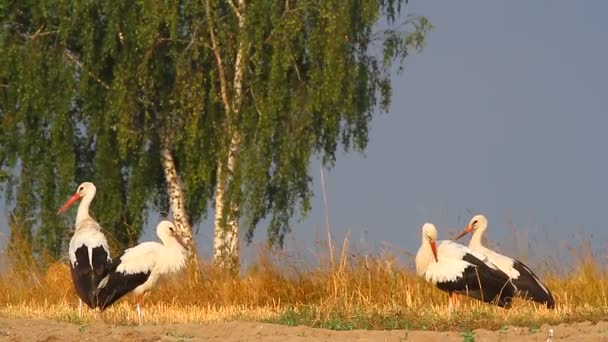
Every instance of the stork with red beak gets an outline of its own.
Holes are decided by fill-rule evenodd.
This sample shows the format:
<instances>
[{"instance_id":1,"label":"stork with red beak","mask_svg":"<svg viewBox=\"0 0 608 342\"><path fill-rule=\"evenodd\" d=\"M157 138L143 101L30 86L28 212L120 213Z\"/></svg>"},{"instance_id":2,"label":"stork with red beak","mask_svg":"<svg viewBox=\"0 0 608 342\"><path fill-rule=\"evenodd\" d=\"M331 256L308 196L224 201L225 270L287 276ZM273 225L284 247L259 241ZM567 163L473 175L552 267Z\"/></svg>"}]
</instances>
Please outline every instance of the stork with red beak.
<instances>
[{"instance_id":1,"label":"stork with red beak","mask_svg":"<svg viewBox=\"0 0 608 342\"><path fill-rule=\"evenodd\" d=\"M137 311L139 324L142 325L142 314L141 310L142 296L153 288L160 277L164 275L177 272L185 267L187 259L187 247L173 223L169 221L163 221L158 224L156 232L162 243L154 242L144 242L134 247L125 250L119 259L114 262L108 275L100 282L96 291L96 299L100 309L104 310L126 294L131 292L137 296Z\"/></svg>"},{"instance_id":2,"label":"stork with red beak","mask_svg":"<svg viewBox=\"0 0 608 342\"><path fill-rule=\"evenodd\" d=\"M82 304L83 300L90 308L96 307L94 292L100 282L107 274L111 262L109 246L106 238L101 231L101 226L89 215L89 207L96 193L96 188L94 184L89 182L84 182L78 186L76 193L58 210L57 214L63 213L76 202L80 200L75 223L75 232L69 243L69 252L71 276L79 299L79 314L82 315Z\"/></svg>"},{"instance_id":3,"label":"stork with red beak","mask_svg":"<svg viewBox=\"0 0 608 342\"><path fill-rule=\"evenodd\" d=\"M555 302L550 291L541 281L531 269L521 262L512 258L505 256L483 246L482 241L483 236L487 228L488 223L485 215L477 215L472 218L470 222L456 238L457 240L469 233L473 233L468 246L468 247L487 256L498 268L508 275L517 289L516 295L520 297L540 303L547 306L551 310L555 307Z\"/></svg>"},{"instance_id":4,"label":"stork with red beak","mask_svg":"<svg viewBox=\"0 0 608 342\"><path fill-rule=\"evenodd\" d=\"M508 276L500 270L482 254L454 242L445 240L437 244L437 229L432 223L425 223L422 228L422 243L415 260L418 275L422 277L428 282L436 286L441 290L447 292L449 296L449 308L453 309L457 299L456 294L463 294L479 300L505 308L509 308L516 289L510 281Z\"/></svg>"}]
</instances>

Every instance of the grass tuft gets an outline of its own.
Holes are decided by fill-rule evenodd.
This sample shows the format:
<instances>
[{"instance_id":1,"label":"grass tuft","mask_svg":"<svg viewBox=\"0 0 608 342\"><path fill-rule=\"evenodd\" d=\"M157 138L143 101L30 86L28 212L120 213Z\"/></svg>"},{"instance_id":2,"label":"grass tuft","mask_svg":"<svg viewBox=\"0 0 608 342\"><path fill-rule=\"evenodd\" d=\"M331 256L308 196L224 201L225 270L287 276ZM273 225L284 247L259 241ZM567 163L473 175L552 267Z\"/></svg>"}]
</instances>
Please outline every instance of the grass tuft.
<instances>
[{"instance_id":1,"label":"grass tuft","mask_svg":"<svg viewBox=\"0 0 608 342\"><path fill-rule=\"evenodd\" d=\"M468 331L463 332L461 336L463 337L463 342L474 342L475 340L475 333L472 331L468 330Z\"/></svg>"}]
</instances>

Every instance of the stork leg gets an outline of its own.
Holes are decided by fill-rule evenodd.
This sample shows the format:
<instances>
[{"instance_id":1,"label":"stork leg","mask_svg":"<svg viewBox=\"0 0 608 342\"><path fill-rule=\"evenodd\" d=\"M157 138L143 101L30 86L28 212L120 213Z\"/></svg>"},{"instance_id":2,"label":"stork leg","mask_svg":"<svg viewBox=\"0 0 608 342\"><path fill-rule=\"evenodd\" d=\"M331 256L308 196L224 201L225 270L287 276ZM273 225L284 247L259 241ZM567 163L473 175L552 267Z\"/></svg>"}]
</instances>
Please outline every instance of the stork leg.
<instances>
[{"instance_id":1,"label":"stork leg","mask_svg":"<svg viewBox=\"0 0 608 342\"><path fill-rule=\"evenodd\" d=\"M83 304L82 299L79 298L78 314L80 318L81 316L82 318Z\"/></svg>"},{"instance_id":2,"label":"stork leg","mask_svg":"<svg viewBox=\"0 0 608 342\"><path fill-rule=\"evenodd\" d=\"M138 298L137 303L137 308L138 320L140 327L143 323L142 316L142 312L141 308L142 304L142 297L143 296L139 295L136 297Z\"/></svg>"}]
</instances>

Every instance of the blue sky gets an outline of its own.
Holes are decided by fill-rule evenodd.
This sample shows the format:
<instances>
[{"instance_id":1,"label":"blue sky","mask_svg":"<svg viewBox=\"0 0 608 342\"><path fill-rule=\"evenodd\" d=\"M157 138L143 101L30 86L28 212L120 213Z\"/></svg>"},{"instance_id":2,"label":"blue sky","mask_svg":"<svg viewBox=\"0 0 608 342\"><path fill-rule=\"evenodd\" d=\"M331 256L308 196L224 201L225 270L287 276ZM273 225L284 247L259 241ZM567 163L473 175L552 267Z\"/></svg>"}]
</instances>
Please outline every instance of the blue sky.
<instances>
[{"instance_id":1,"label":"blue sky","mask_svg":"<svg viewBox=\"0 0 608 342\"><path fill-rule=\"evenodd\" d=\"M365 230L367 239L376 242L388 241L409 251L415 251L419 245L420 226L426 221L436 223L442 237L467 223L472 213L485 213L489 220L489 235L492 240L512 240L514 228L539 248L536 255L542 258L543 249L570 241L577 236L593 238L596 247L605 246L607 234L604 214L608 204L608 158L605 150L608 145L608 83L607 2L589 1L578 3L563 1L444 1L410 0L410 10L428 17L436 28L428 37L427 45L423 52L406 60L404 73L394 77L394 94L390 114L376 117L372 123L371 140L365 155L343 155L326 177L331 229L339 234L349 227L357 239ZM310 218L297 226L298 235L311 237L310 230L323 231L322 201L317 195ZM319 179L315 177L315 193L320 196ZM313 166L314 174L318 175L318 166Z\"/></svg>"},{"instance_id":2,"label":"blue sky","mask_svg":"<svg viewBox=\"0 0 608 342\"><path fill-rule=\"evenodd\" d=\"M608 1L454 1L410 0L409 9L417 14L427 16L435 27L423 52L406 59L404 73L394 77L394 92L390 113L376 116L372 122L369 145L364 154L340 154L335 167L325 173L331 231L340 239L348 228L356 242L363 238L372 246L386 242L413 253L418 247L421 224L428 221L438 225L441 239L466 224L473 213L485 213L490 222L489 235L492 240L512 240L514 228L539 249L535 254L540 257L578 235L593 239L595 248L606 246L607 236L604 214L608 203L608 158L605 150L608 145L608 67L607 23ZM312 163L315 197L312 211L306 219L294 225L294 234L288 238L288 246L312 244L316 236L325 234L318 163ZM201 222L198 240L205 255L209 255L212 238L211 221ZM264 227L260 227L257 241L264 238Z\"/></svg>"}]
</instances>

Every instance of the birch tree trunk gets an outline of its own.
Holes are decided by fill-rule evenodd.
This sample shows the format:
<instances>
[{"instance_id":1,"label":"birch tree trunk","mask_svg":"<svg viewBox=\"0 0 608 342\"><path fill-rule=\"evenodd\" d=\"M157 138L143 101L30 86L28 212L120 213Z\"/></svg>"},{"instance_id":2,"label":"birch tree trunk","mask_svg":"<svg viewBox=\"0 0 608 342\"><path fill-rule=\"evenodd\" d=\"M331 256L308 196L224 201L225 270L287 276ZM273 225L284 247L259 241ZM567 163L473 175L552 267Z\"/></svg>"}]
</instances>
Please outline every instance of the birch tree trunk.
<instances>
[{"instance_id":1,"label":"birch tree trunk","mask_svg":"<svg viewBox=\"0 0 608 342\"><path fill-rule=\"evenodd\" d=\"M232 123L233 118L238 117L242 100L244 71L246 54L248 47L243 35L246 23L246 0L238 0L237 5L229 2L234 14L238 19L239 32L237 53L234 68L234 77L232 83L232 99L229 95L228 82L223 61L213 27L213 14L208 0L205 3L209 18L208 23L212 46L218 67L220 84L220 93L226 115L227 132L231 135L225 163L220 162L217 171L217 182L215 194L214 246L214 263L224 269L233 273L238 273L239 267L239 205L233 202L227 204L225 199L226 187L230 184L237 160L237 156L240 145L240 135ZM229 207L225 208L226 203Z\"/></svg>"},{"instance_id":2,"label":"birch tree trunk","mask_svg":"<svg viewBox=\"0 0 608 342\"><path fill-rule=\"evenodd\" d=\"M163 141L161 147L161 162L167 186L167 192L169 196L169 200L174 222L180 234L187 245L190 259L196 261L196 248L192 232L192 228L187 215L184 196L171 151L165 137L162 137Z\"/></svg>"},{"instance_id":3,"label":"birch tree trunk","mask_svg":"<svg viewBox=\"0 0 608 342\"><path fill-rule=\"evenodd\" d=\"M216 265L226 270L236 273L239 268L239 233L238 210L238 205L231 203L228 211L225 211L225 201L224 197L227 183L230 181L230 175L234 168L236 150L239 145L239 139L237 134L233 134L230 142L228 159L225 167L219 166L217 170L218 176L218 182L216 187L215 208L214 233L214 261ZM221 224L224 217L226 213L225 225Z\"/></svg>"}]
</instances>

